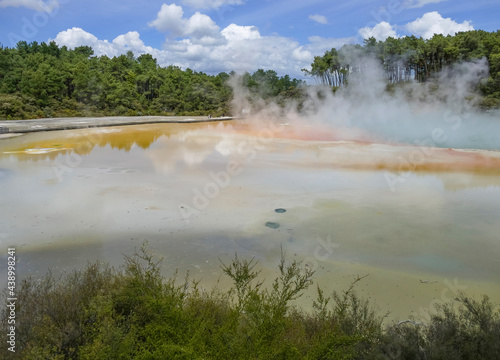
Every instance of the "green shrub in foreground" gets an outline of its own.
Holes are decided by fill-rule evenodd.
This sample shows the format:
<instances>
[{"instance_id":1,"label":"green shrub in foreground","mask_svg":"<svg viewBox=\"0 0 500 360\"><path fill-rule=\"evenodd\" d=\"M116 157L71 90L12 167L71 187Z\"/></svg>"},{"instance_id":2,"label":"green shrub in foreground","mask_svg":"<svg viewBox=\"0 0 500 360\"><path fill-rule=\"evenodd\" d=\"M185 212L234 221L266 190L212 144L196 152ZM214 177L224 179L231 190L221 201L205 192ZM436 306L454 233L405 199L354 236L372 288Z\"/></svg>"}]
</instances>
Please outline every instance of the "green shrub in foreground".
<instances>
[{"instance_id":1,"label":"green shrub in foreground","mask_svg":"<svg viewBox=\"0 0 500 360\"><path fill-rule=\"evenodd\" d=\"M290 305L291 301L300 297L304 289L311 285L313 272L302 269L299 262L287 263L283 254L278 266L279 274L267 289L260 283L255 261L235 258L228 264L221 264L222 271L233 280L234 287L225 293L216 288L208 292L188 277L178 282L177 275L167 280L160 275L161 261L156 261L144 246L139 253L125 258L124 268L117 270L101 263L88 264L87 268L57 279L50 273L41 280L27 279L23 281L18 295L16 353L8 352L6 342L1 343L0 352L5 358L20 359L450 359L500 359L500 314L485 296L480 302L460 295L455 303L442 306L428 324L401 323L383 328L381 319L365 300L360 299L353 290L360 277L345 291L335 292L328 298L320 288L311 313ZM2 319L4 326L8 315L4 309Z\"/></svg>"}]
</instances>

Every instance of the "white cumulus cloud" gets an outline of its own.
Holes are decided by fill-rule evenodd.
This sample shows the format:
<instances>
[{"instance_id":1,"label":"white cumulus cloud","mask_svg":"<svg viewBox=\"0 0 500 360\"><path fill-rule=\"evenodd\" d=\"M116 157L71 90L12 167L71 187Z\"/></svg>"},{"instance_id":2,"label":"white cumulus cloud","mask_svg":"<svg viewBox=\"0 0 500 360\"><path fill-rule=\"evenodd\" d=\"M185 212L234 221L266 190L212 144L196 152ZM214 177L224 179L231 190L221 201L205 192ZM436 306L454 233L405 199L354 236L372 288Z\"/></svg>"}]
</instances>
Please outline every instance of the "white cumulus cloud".
<instances>
[{"instance_id":1,"label":"white cumulus cloud","mask_svg":"<svg viewBox=\"0 0 500 360\"><path fill-rule=\"evenodd\" d=\"M182 3L191 7L201 9L216 9L224 5L240 5L244 4L244 0L183 0Z\"/></svg>"},{"instance_id":2,"label":"white cumulus cloud","mask_svg":"<svg viewBox=\"0 0 500 360\"><path fill-rule=\"evenodd\" d=\"M306 50L303 49L303 46L301 46L293 50L292 54L293 58L299 61L304 62L312 62L313 56L313 55L310 51Z\"/></svg>"},{"instance_id":3,"label":"white cumulus cloud","mask_svg":"<svg viewBox=\"0 0 500 360\"><path fill-rule=\"evenodd\" d=\"M155 20L149 23L149 26L156 28L159 32L167 33L175 37L192 37L196 39L203 39L219 37L220 33L220 29L210 17L204 14L197 12L189 18L184 18L184 13L182 7L175 4L168 5L163 4Z\"/></svg>"},{"instance_id":4,"label":"white cumulus cloud","mask_svg":"<svg viewBox=\"0 0 500 360\"><path fill-rule=\"evenodd\" d=\"M82 29L77 27L73 27L73 28L63 31L58 34L54 40L58 45L62 46L64 45L70 48L74 48L80 46L84 46L84 45L93 47L99 43L99 39L92 34L87 32Z\"/></svg>"},{"instance_id":5,"label":"white cumulus cloud","mask_svg":"<svg viewBox=\"0 0 500 360\"><path fill-rule=\"evenodd\" d=\"M310 19L321 24L327 24L328 22L327 18L325 16L321 15L309 15L309 19Z\"/></svg>"},{"instance_id":6,"label":"white cumulus cloud","mask_svg":"<svg viewBox=\"0 0 500 360\"><path fill-rule=\"evenodd\" d=\"M373 37L378 41L383 41L389 37L397 37L396 31L395 31L393 26L387 22L383 21L372 27L364 27L358 30L359 35L366 39Z\"/></svg>"},{"instance_id":7,"label":"white cumulus cloud","mask_svg":"<svg viewBox=\"0 0 500 360\"><path fill-rule=\"evenodd\" d=\"M192 36L196 38L211 37L215 37L219 35L220 29L210 17L206 15L197 12L189 18L186 25L185 31L185 35Z\"/></svg>"},{"instance_id":8,"label":"white cumulus cloud","mask_svg":"<svg viewBox=\"0 0 500 360\"><path fill-rule=\"evenodd\" d=\"M231 24L220 32L227 40L236 41L251 39L257 39L262 38L257 28L253 26L239 26L235 24Z\"/></svg>"},{"instance_id":9,"label":"white cumulus cloud","mask_svg":"<svg viewBox=\"0 0 500 360\"><path fill-rule=\"evenodd\" d=\"M111 57L126 53L128 50L138 54L145 53L152 53L155 51L152 47L146 46L140 38L140 34L134 31L118 36L111 42L107 40L100 40L92 34L87 32L80 28L75 27L61 32L53 40L60 46L66 46L69 48L74 48L80 46L89 46L93 48L96 56L106 55Z\"/></svg>"},{"instance_id":10,"label":"white cumulus cloud","mask_svg":"<svg viewBox=\"0 0 500 360\"><path fill-rule=\"evenodd\" d=\"M461 23L458 23L450 18L443 18L438 12L434 11L435 12L429 12L414 21L409 23L405 26L408 31L417 36L420 36L426 39L431 38L434 34L453 35L458 32L465 31L474 30L474 27L472 26L470 21L465 21Z\"/></svg>"},{"instance_id":11,"label":"white cumulus cloud","mask_svg":"<svg viewBox=\"0 0 500 360\"><path fill-rule=\"evenodd\" d=\"M167 5L168 4L163 4L160 9L155 20L149 23L149 26L154 27L161 32L170 32L177 36L181 36L183 34L185 26L185 21L183 18L183 11L182 7L175 4Z\"/></svg>"},{"instance_id":12,"label":"white cumulus cloud","mask_svg":"<svg viewBox=\"0 0 500 360\"><path fill-rule=\"evenodd\" d=\"M56 8L60 6L57 0L44 1L42 0L0 0L0 8L11 7L25 7L36 11L45 12L52 12Z\"/></svg>"},{"instance_id":13,"label":"white cumulus cloud","mask_svg":"<svg viewBox=\"0 0 500 360\"><path fill-rule=\"evenodd\" d=\"M139 50L141 51L147 48L144 43L140 38L140 34L136 31L132 31L125 34L117 36L112 42L114 46L123 49L129 48L131 50Z\"/></svg>"}]
</instances>

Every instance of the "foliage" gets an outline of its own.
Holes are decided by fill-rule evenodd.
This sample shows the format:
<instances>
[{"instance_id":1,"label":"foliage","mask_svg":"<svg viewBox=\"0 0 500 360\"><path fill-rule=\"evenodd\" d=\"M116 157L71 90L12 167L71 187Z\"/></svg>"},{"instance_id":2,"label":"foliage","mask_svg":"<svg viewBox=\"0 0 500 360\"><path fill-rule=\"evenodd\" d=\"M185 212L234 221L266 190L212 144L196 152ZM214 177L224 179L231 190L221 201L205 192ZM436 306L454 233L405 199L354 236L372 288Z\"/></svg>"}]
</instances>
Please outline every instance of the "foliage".
<instances>
[{"instance_id":1,"label":"foliage","mask_svg":"<svg viewBox=\"0 0 500 360\"><path fill-rule=\"evenodd\" d=\"M234 258L229 264L221 264L222 271L233 280L234 287L224 292L216 288L208 292L187 276L183 281L177 281L177 274L166 280L161 274L161 260L156 260L144 245L139 252L125 258L124 268L115 269L101 263L91 263L84 269L56 279L50 272L40 280L29 278L23 281L19 290L16 312L16 353L8 352L6 340L0 344L0 350L6 359L266 359L494 359L500 357L500 314L486 296L480 302L460 294L457 299L458 307L452 303L441 306L428 324L404 322L383 327L381 319L365 300L360 299L354 290L356 284L365 277L358 277L346 291L335 292L328 298L320 288L311 313L291 305L312 282L313 271L303 269L299 262L286 263L284 253L278 266L278 275L267 288L255 269L257 261ZM7 324L8 310L2 309L2 324Z\"/></svg>"},{"instance_id":2,"label":"foliage","mask_svg":"<svg viewBox=\"0 0 500 360\"><path fill-rule=\"evenodd\" d=\"M149 54L143 54L135 58L132 52L111 58L104 56L96 57L92 48L84 45L70 50L66 46L58 47L54 42L42 43L20 41L15 48L0 48L0 118L9 119L21 119L50 117L122 115L221 115L230 113L230 101L232 97L232 90L228 83L230 75L223 72L215 76L171 65L166 67L159 66L156 59ZM287 76L279 78L275 72L260 70L251 75L247 73L243 75L252 79L248 86L252 92L259 92L267 98L276 97L294 89L300 82Z\"/></svg>"},{"instance_id":3,"label":"foliage","mask_svg":"<svg viewBox=\"0 0 500 360\"><path fill-rule=\"evenodd\" d=\"M310 69L303 69L304 74L316 78L318 82L334 87L344 86L348 84L350 74L364 71L367 65L366 58L372 58L379 62L384 70L386 81L390 84L411 81L426 82L446 68L458 63L485 58L488 62L489 74L484 74L482 83L476 85L483 96L481 106L485 108L500 106L500 31L490 32L479 30L460 32L453 36L436 34L430 39L426 40L412 36L397 38L390 37L383 41L377 41L372 37L365 40L363 45L345 45L338 50L334 49L325 52L323 56L315 56Z\"/></svg>"},{"instance_id":4,"label":"foliage","mask_svg":"<svg viewBox=\"0 0 500 360\"><path fill-rule=\"evenodd\" d=\"M251 95L260 99L267 100L271 98L275 98L281 95L287 97L289 92L298 89L305 84L304 82L296 79L291 79L288 74L282 77L278 77L277 73L273 70L264 71L263 69L258 69L255 73L251 74L247 72L243 74L241 83L243 87L248 89Z\"/></svg>"},{"instance_id":5,"label":"foliage","mask_svg":"<svg viewBox=\"0 0 500 360\"><path fill-rule=\"evenodd\" d=\"M431 317L430 323L424 324L408 321L399 323L388 328L385 334L381 337L378 351L390 359L497 359L500 355L500 313L485 294L480 301L467 297L463 294L459 294L453 303L448 303L437 306L437 313Z\"/></svg>"}]
</instances>

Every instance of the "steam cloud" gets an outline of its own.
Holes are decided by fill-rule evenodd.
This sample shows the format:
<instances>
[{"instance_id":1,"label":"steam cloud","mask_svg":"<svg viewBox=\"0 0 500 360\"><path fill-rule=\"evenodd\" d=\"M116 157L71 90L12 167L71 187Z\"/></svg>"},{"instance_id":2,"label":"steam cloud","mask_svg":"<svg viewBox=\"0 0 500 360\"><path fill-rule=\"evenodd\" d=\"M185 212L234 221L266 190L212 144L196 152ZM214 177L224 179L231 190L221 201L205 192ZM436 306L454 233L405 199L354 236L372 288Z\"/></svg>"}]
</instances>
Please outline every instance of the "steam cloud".
<instances>
[{"instance_id":1,"label":"steam cloud","mask_svg":"<svg viewBox=\"0 0 500 360\"><path fill-rule=\"evenodd\" d=\"M297 111L297 103L289 102L284 109L277 105L251 96L247 89L242 87L239 76L232 77L231 84L234 90L233 109L235 115L241 114L245 109L252 110L251 120L257 124L268 119L279 117L297 127L304 126L328 127L337 131L345 136L345 140L367 140L376 142L417 145L429 140L436 129L442 134L442 140L434 146L445 148L500 150L500 111L481 111L474 107L478 98L475 90L482 79L487 78L488 68L486 59L460 63L445 69L426 83L411 82L394 86L393 94L386 91L387 82L379 61L365 57L356 57L352 65L362 70L358 73L351 73L349 80L349 85L341 88L334 94L328 86L311 86L307 88L307 98Z\"/></svg>"}]
</instances>

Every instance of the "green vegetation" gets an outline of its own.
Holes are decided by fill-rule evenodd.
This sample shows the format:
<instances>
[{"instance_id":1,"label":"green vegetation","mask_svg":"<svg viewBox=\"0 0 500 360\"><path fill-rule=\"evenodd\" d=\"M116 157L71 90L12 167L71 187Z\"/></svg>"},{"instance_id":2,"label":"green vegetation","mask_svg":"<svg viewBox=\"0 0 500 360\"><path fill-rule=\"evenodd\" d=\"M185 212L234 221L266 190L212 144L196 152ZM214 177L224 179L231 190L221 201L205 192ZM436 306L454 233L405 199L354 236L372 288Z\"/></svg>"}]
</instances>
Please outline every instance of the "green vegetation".
<instances>
[{"instance_id":1,"label":"green vegetation","mask_svg":"<svg viewBox=\"0 0 500 360\"><path fill-rule=\"evenodd\" d=\"M365 40L363 45L346 45L341 48L328 51L322 56L316 56L310 70L302 69L307 75L315 77L320 83L335 87L345 86L348 82L350 74L363 71L363 64L358 60L368 55L378 60L384 69L387 82L391 84L415 80L419 82L425 82L431 79L446 67L459 63L481 59L486 59L488 63L489 74L479 74L482 80L478 85L478 89L483 96L480 106L485 108L494 107L500 107L500 31L494 32L487 32L480 30L460 32L453 36L434 35L431 39L427 40L413 36L398 38L389 37L384 41L377 41L373 37Z\"/></svg>"},{"instance_id":2,"label":"green vegetation","mask_svg":"<svg viewBox=\"0 0 500 360\"><path fill-rule=\"evenodd\" d=\"M92 48L85 46L75 48L59 47L54 43L41 43L20 41L15 48L0 48L0 119L25 119L29 118L119 115L215 115L230 114L233 91L229 83L232 74L222 73L213 75L173 66L161 67L151 55L143 54L135 58L132 52L112 58L105 56L96 57ZM476 30L459 33L453 36L436 35L428 40L411 36L396 39L390 37L384 41L377 41L373 38L365 40L364 45L346 45L341 48L328 51L322 56L315 57L310 70L302 70L308 75L336 89L347 85L352 74L366 70L360 59L370 55L382 64L390 91L394 89L393 85L410 81L425 82L432 80L444 69L451 67L451 71L460 72L459 68L453 69L453 65L483 59L487 62L489 73L478 74L477 90L481 95L478 105L483 108L500 107L500 31L494 32ZM291 78L287 75L279 77L275 71L258 69L254 74L244 73L239 84L249 90L249 99L252 106L263 99L266 104L272 101L284 107L289 100L296 100L299 108L307 96L303 81Z\"/></svg>"},{"instance_id":3,"label":"green vegetation","mask_svg":"<svg viewBox=\"0 0 500 360\"><path fill-rule=\"evenodd\" d=\"M112 58L105 56L96 57L92 48L83 46L70 50L65 46L59 47L53 42L48 44L42 43L20 41L15 48L0 48L0 119L20 119L50 117L97 116L128 115L215 115L230 114L229 104L232 97L232 89L228 84L229 74L223 72L214 76L188 69L184 70L176 66L160 67L151 55L143 54L135 58L132 52ZM273 71L259 70L253 74L244 74L245 80L251 93L257 93L264 98L286 96L288 92L293 91L301 82L288 76L280 77Z\"/></svg>"},{"instance_id":4,"label":"green vegetation","mask_svg":"<svg viewBox=\"0 0 500 360\"><path fill-rule=\"evenodd\" d=\"M0 48L0 119L25 119L29 118L122 115L215 115L230 114L233 91L229 83L232 74L222 73L211 75L175 66L160 67L151 55L143 54L135 58L132 52L112 58L105 56L96 57L92 48L85 46L75 48L59 47L54 43L41 43L20 41L15 48ZM380 61L385 72L389 92L394 89L393 85L411 81L424 82L435 80L435 76L450 65L453 72L460 72L459 68L453 69L453 65L480 59L487 61L489 73L477 74L481 80L476 86L481 96L478 105L482 108L500 107L500 31L490 32L478 30L458 33L454 36L436 35L428 40L412 36L395 39L390 37L382 42L372 38L365 40L364 45L346 45L341 48L328 51L322 56L316 56L310 70L302 70L308 75L336 89L347 85L352 74L366 70L360 60L368 55ZM299 109L307 97L303 81L291 78L287 75L279 77L275 71L258 69L254 74L245 73L240 80L240 85L249 90L248 98L252 106L263 99L265 104L272 101L283 107L290 100L296 100Z\"/></svg>"},{"instance_id":5,"label":"green vegetation","mask_svg":"<svg viewBox=\"0 0 500 360\"><path fill-rule=\"evenodd\" d=\"M485 296L480 302L461 295L457 298L458 309L451 304L442 306L426 325L409 323L393 324L383 329L382 318L375 313L367 302L359 298L354 290L357 279L347 291L335 292L328 298L320 288L312 311L307 313L289 302L300 297L304 289L312 284L313 271L303 270L298 262L287 263L283 254L278 267L278 276L267 287L260 282L255 260L235 259L228 264L221 263L222 272L233 280L234 286L227 293L215 288L207 293L197 282L187 277L179 282L176 276L167 280L160 275L161 261L156 260L144 246L139 253L125 258L125 266L119 271L100 263L89 264L87 268L57 279L50 273L41 280L25 279L18 291L16 327L16 354L7 351L7 341L0 342L0 351L5 359L285 359L500 359L500 314ZM8 311L3 309L2 324L7 324Z\"/></svg>"}]
</instances>

